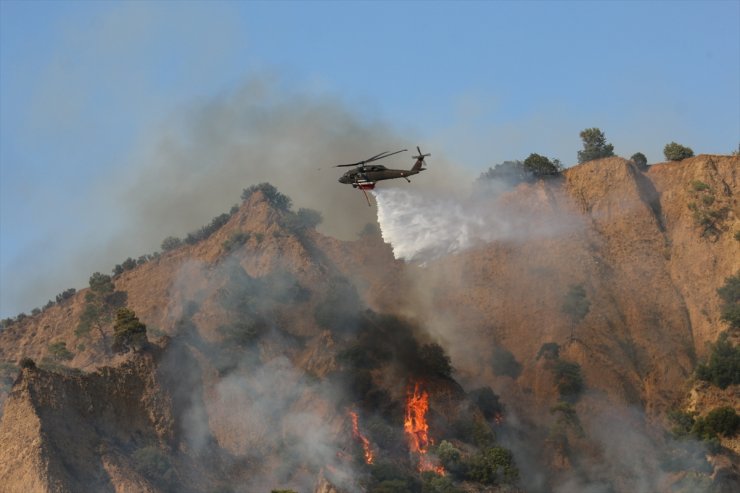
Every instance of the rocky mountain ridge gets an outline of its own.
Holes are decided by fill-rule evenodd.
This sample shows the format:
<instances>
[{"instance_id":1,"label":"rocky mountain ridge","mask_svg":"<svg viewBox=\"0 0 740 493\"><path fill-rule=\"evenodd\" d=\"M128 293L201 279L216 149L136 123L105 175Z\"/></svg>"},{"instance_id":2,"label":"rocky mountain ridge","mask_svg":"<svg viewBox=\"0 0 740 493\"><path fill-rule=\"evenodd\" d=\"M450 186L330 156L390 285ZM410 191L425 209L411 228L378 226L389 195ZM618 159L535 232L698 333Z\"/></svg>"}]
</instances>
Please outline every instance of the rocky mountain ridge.
<instances>
[{"instance_id":1,"label":"rocky mountain ridge","mask_svg":"<svg viewBox=\"0 0 740 493\"><path fill-rule=\"evenodd\" d=\"M520 233L513 239L486 244L418 266L394 260L391 247L371 232L354 242L339 241L289 222L290 213L274 206L263 192L253 193L219 230L203 241L175 249L112 278L116 291L126 293L125 302L149 328L151 338L162 333L186 342L177 353L197 370L184 372L191 388L202 388L194 406L192 395L178 397L179 387L160 378L155 355L169 346L165 337L145 356L110 354L113 321L101 319L97 329L82 335L76 330L88 302L88 290L0 331L0 360L14 363L27 356L38 362L51 356L50 345L63 341L73 357L61 363L93 374L60 376L42 369L23 369L7 402L0 433L7 491L84 491L83 485L96 485L97 491L166 491L167 486L136 473L131 453L150 446L179 451L169 463L173 472L198 467L191 439L179 438L185 412L198 414L207 425L197 440L229 457L217 463L233 477L247 478L266 457L278 457L284 446L260 430L269 414L249 398L278 399L263 388L261 368L286 377L278 383L292 397L275 405L282 409L304 406L323 418L320 428L333 437L346 434L346 418L330 410L332 399L303 379L329 379L342 368L356 325L384 324L369 315L357 323L353 314L366 309L407 319L419 344L438 342L451 357L455 378L466 390L490 385L516 420L532 424L531 439L554 425L559 397L558 363L575 364L581 370L584 391L570 402L589 440L569 430L564 436L570 448L595 451L595 463L579 463L578 455L553 442L539 458L525 446L517 453L555 471L543 484L531 479L522 483L527 491L566 490L576 476L587 485L607 481L618 491L630 491L637 483L615 479L633 466L609 455L626 453L610 437L594 438L611 409L639 409L646 417L624 420L640 432L688 397L693 370L723 328L716 289L740 268L740 208L737 201L740 156L704 156L652 166L645 174L632 163L615 157L568 168L559 179L522 184L484 201ZM369 378L393 400L402 400L405 386L399 368L383 367L369 371ZM64 463L64 445L72 439L53 410L61 410L65 420L77 420L87 439L74 456L83 463ZM454 388L444 384L431 397L441 428L457 411L442 398ZM203 471L204 483L192 483L193 491L221 484ZM126 417L117 416L110 406L84 408L84 402L106 400ZM721 394L740 411L736 386ZM293 413L272 424L287 432ZM515 445L514 431L496 431ZM126 383L125 372L135 372L137 381ZM690 401L700 408L704 391ZM115 393L127 396L116 408ZM260 383L259 389L245 376L252 374ZM247 420L236 410L251 409ZM264 456L260 459L249 455L254 448ZM276 470L269 460L260 467Z\"/></svg>"}]
</instances>

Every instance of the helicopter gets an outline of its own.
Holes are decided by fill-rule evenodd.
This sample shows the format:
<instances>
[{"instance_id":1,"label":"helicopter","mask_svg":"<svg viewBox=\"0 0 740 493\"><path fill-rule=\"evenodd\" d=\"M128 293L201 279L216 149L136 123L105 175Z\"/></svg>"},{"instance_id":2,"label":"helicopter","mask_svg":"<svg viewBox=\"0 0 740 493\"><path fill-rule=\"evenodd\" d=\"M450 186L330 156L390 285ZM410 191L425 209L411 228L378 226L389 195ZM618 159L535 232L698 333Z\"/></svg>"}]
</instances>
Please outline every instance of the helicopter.
<instances>
[{"instance_id":1,"label":"helicopter","mask_svg":"<svg viewBox=\"0 0 740 493\"><path fill-rule=\"evenodd\" d=\"M407 149L391 152L385 151L365 160L354 163L337 165L334 167L344 167L355 166L356 168L348 171L337 180L343 184L350 184L355 188L359 188L363 193L369 205L371 205L368 197L366 191L374 189L376 182L390 179L403 178L410 183L408 176L415 175L427 169L424 166L424 158L432 155L429 153L423 154L418 145L417 147L418 155L412 158L416 160L411 169L389 169L384 166L370 163L403 152L407 151Z\"/></svg>"}]
</instances>

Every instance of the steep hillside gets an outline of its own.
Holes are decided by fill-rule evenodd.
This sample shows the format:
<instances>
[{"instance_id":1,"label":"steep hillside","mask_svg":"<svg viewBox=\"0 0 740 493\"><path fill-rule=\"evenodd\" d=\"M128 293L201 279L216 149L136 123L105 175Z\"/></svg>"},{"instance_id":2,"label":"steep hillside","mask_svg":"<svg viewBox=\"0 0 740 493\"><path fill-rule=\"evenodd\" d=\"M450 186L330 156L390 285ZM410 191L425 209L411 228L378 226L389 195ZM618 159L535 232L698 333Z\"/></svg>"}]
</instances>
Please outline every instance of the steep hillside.
<instances>
[{"instance_id":1,"label":"steep hillside","mask_svg":"<svg viewBox=\"0 0 740 493\"><path fill-rule=\"evenodd\" d=\"M567 169L563 180L522 185L490 205L502 214L520 218L524 241L497 242L438 262L433 266L408 271L419 289L412 301L421 305L420 314L448 342L457 366L474 374L485 373L495 346L504 346L524 365L523 387L535 390L534 395L547 396L547 388L537 389L534 361L543 342L559 343L563 354L582 365L589 387L597 388L621 402L659 409L674 403L685 390L684 385L699 357L706 355L706 344L714 340L724 325L719 319L719 301L716 291L727 277L740 270L740 243L732 237L740 228L737 200L732 191L736 189L740 158L699 157L679 163L656 165L645 175L630 163L616 157ZM713 207L726 209L716 223L717 233L706 234L688 206L695 201L692 182L701 179L717 196ZM582 286L590 309L578 320L562 309L571 286ZM557 223L559 231L540 235L537 230L548 228Z\"/></svg>"},{"instance_id":2,"label":"steep hillside","mask_svg":"<svg viewBox=\"0 0 740 493\"><path fill-rule=\"evenodd\" d=\"M0 331L0 359L8 376L22 357L32 357L43 369L24 370L14 385L0 429L6 463L0 479L22 470L16 484L33 484L37 491L74 491L78 481L120 491L163 488L135 467L132 452L153 444L165 452L177 480L208 449L219 457L214 467L260 491L281 485L362 491L364 487L344 476L367 478L365 485L382 483L380 469L342 458L359 453L346 409L357 409L373 446L403 466L385 481L408 481L409 453L403 439L404 406L411 383L422 381L430 396L430 428L438 443L446 439L472 465L493 443L512 449L522 473L516 484L528 491L576 491L589 487L628 491L665 491L697 467L708 481L707 471L684 461L677 471L665 469L662 457L678 447L661 436L665 412L685 404L694 368L726 325L720 319L717 289L740 268L740 208L737 197L740 156L700 156L680 162L654 165L646 173L619 157L568 168L560 178L523 184L479 200L516 234L420 265L394 260L392 249L370 228L354 242L324 237L262 191L253 192L220 228L201 241L181 246L113 277L109 295L88 289ZM122 355L111 352L115 308L129 306L145 324L155 346L143 355ZM64 426L68 415L83 432L75 457L94 465L63 462L65 444L74 441ZM697 412L707 402L736 402L737 388L731 387L715 397L705 388L691 398ZM194 490L220 485L217 479L205 474ZM112 395L107 406L84 408L94 393L96 401ZM461 483L471 480L460 470L451 476ZM130 387L127 404L116 400ZM174 352L164 333L178 341ZM636 451L650 460L633 462ZM482 487L472 480L466 492ZM506 405L505 414L492 389Z\"/></svg>"},{"instance_id":3,"label":"steep hillside","mask_svg":"<svg viewBox=\"0 0 740 493\"><path fill-rule=\"evenodd\" d=\"M175 418L172 414L171 397L159 384L156 367L151 355L146 358L128 362L115 369L108 368L89 375L64 376L30 367L23 369L15 384L0 424L1 461L0 475L3 479L2 491L13 492L140 491L157 491L136 469L131 458L131 451L151 445L174 446L176 442Z\"/></svg>"}]
</instances>

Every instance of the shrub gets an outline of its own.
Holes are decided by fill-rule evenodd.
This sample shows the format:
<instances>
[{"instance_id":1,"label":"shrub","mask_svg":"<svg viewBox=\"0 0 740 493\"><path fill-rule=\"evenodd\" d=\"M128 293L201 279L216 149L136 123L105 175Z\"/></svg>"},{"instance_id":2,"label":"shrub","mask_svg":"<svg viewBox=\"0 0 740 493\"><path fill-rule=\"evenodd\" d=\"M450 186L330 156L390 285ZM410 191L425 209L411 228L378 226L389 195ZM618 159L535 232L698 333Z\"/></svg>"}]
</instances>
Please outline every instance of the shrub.
<instances>
[{"instance_id":1,"label":"shrub","mask_svg":"<svg viewBox=\"0 0 740 493\"><path fill-rule=\"evenodd\" d=\"M721 319L727 322L731 328L736 329L740 328L740 272L727 278L724 285L716 290L722 301L720 309Z\"/></svg>"},{"instance_id":2,"label":"shrub","mask_svg":"<svg viewBox=\"0 0 740 493\"><path fill-rule=\"evenodd\" d=\"M562 360L558 360L555 364L553 369L556 381L557 388L560 395L561 399L567 402L573 402L578 399L583 390L584 384L580 366L579 364Z\"/></svg>"},{"instance_id":3,"label":"shrub","mask_svg":"<svg viewBox=\"0 0 740 493\"><path fill-rule=\"evenodd\" d=\"M444 440L436 447L436 454L446 469L449 469L448 465L451 464L459 463L461 459L461 454L460 450L455 447L449 442Z\"/></svg>"},{"instance_id":4,"label":"shrub","mask_svg":"<svg viewBox=\"0 0 740 493\"><path fill-rule=\"evenodd\" d=\"M315 210L306 208L300 208L296 214L296 223L295 227L300 230L313 229L317 227L323 220L321 213Z\"/></svg>"},{"instance_id":5,"label":"shrub","mask_svg":"<svg viewBox=\"0 0 740 493\"><path fill-rule=\"evenodd\" d=\"M571 285L563 303L561 307L561 311L569 316L574 324L579 323L588 313L590 309L590 302L587 298L585 289L581 283L577 285Z\"/></svg>"},{"instance_id":6,"label":"shrub","mask_svg":"<svg viewBox=\"0 0 740 493\"><path fill-rule=\"evenodd\" d=\"M455 486L452 481L448 476L441 476L434 472L429 471L422 473L422 480L421 493L463 493L465 491Z\"/></svg>"},{"instance_id":7,"label":"shrub","mask_svg":"<svg viewBox=\"0 0 740 493\"><path fill-rule=\"evenodd\" d=\"M290 210L292 203L291 199L282 193L278 192L277 188L269 183L263 183L251 186L243 191L241 196L242 200L248 200L255 192L260 191L270 205L280 210L286 211Z\"/></svg>"},{"instance_id":8,"label":"shrub","mask_svg":"<svg viewBox=\"0 0 740 493\"><path fill-rule=\"evenodd\" d=\"M499 346L495 346L493 350L492 361L491 359L493 374L500 376L508 376L515 379L521 374L522 366L516 359L514 355L506 348Z\"/></svg>"},{"instance_id":9,"label":"shrub","mask_svg":"<svg viewBox=\"0 0 740 493\"><path fill-rule=\"evenodd\" d=\"M543 343L540 348L536 357L536 361L543 357L547 360L557 360L559 357L559 344L552 342L547 343Z\"/></svg>"},{"instance_id":10,"label":"shrub","mask_svg":"<svg viewBox=\"0 0 740 493\"><path fill-rule=\"evenodd\" d=\"M560 162L558 160L550 161L547 157L534 153L532 153L524 160L523 167L525 171L535 177L540 178L550 177L559 175L561 170Z\"/></svg>"},{"instance_id":11,"label":"shrub","mask_svg":"<svg viewBox=\"0 0 740 493\"><path fill-rule=\"evenodd\" d=\"M288 211L281 217L281 224L283 227L296 234L301 234L307 230L316 228L323 220L322 216L319 212L312 209L302 208L296 213Z\"/></svg>"},{"instance_id":12,"label":"shrub","mask_svg":"<svg viewBox=\"0 0 740 493\"><path fill-rule=\"evenodd\" d=\"M707 362L699 365L696 370L696 376L701 380L707 381L720 388L724 389L731 385L740 383L740 347L734 347L730 341L727 332L722 332L718 338L717 342L711 346L711 352Z\"/></svg>"},{"instance_id":13,"label":"shrub","mask_svg":"<svg viewBox=\"0 0 740 493\"><path fill-rule=\"evenodd\" d=\"M451 376L453 369L449 356L445 353L443 348L438 343L430 343L422 346L419 350L419 356L423 368L427 374L439 377L448 378Z\"/></svg>"},{"instance_id":14,"label":"shrub","mask_svg":"<svg viewBox=\"0 0 740 493\"><path fill-rule=\"evenodd\" d=\"M60 303L70 298L76 293L76 289L74 288L70 288L55 296L56 302L56 303Z\"/></svg>"},{"instance_id":15,"label":"shrub","mask_svg":"<svg viewBox=\"0 0 740 493\"><path fill-rule=\"evenodd\" d=\"M646 170L648 168L648 164L646 156L642 153L641 152L637 152L631 156L630 160L634 162L638 168L642 170Z\"/></svg>"},{"instance_id":16,"label":"shrub","mask_svg":"<svg viewBox=\"0 0 740 493\"><path fill-rule=\"evenodd\" d=\"M248 346L255 342L266 330L267 326L266 322L259 317L253 317L249 320L242 319L234 324L220 326L217 330L223 337L225 342L229 344L234 344L243 347Z\"/></svg>"},{"instance_id":17,"label":"shrub","mask_svg":"<svg viewBox=\"0 0 740 493\"><path fill-rule=\"evenodd\" d=\"M579 163L583 163L589 161L606 157L614 156L613 147L612 143L607 144L604 133L599 128L589 128L581 131L580 136L583 142L583 150L577 153Z\"/></svg>"},{"instance_id":18,"label":"shrub","mask_svg":"<svg viewBox=\"0 0 740 493\"><path fill-rule=\"evenodd\" d=\"M4 398L10 391L17 375L18 371L18 367L10 361L0 361L0 395L4 395L0 399L0 407L2 407L2 402Z\"/></svg>"},{"instance_id":19,"label":"shrub","mask_svg":"<svg viewBox=\"0 0 740 493\"><path fill-rule=\"evenodd\" d=\"M415 489L411 489L414 483L411 478L404 479L399 479L385 480L372 487L368 490L368 493L407 493L415 491Z\"/></svg>"},{"instance_id":20,"label":"shrub","mask_svg":"<svg viewBox=\"0 0 740 493\"><path fill-rule=\"evenodd\" d=\"M570 402L560 401L550 409L550 413L557 416L556 422L550 432L551 436L565 435L567 429L571 429L579 436L583 436L583 430L575 408Z\"/></svg>"},{"instance_id":21,"label":"shrub","mask_svg":"<svg viewBox=\"0 0 740 493\"><path fill-rule=\"evenodd\" d=\"M729 208L725 206L715 205L716 198L714 190L707 184L698 180L693 180L689 182L688 191L694 200L688 203L687 206L692 212L694 223L702 229L702 237L710 236L716 238L721 234L722 230L719 223L726 218Z\"/></svg>"},{"instance_id":22,"label":"shrub","mask_svg":"<svg viewBox=\"0 0 740 493\"><path fill-rule=\"evenodd\" d=\"M674 142L671 142L664 147L664 155L666 160L673 161L680 161L684 159L689 158L694 156L693 150L691 148L678 144Z\"/></svg>"},{"instance_id":23,"label":"shrub","mask_svg":"<svg viewBox=\"0 0 740 493\"><path fill-rule=\"evenodd\" d=\"M148 446L136 450L132 455L134 467L137 471L149 479L164 485L170 485L174 482L175 476L175 472L167 455L154 446Z\"/></svg>"},{"instance_id":24,"label":"shrub","mask_svg":"<svg viewBox=\"0 0 740 493\"><path fill-rule=\"evenodd\" d=\"M89 279L89 283L90 289L94 292L98 294L105 295L112 293L114 290L114 286L111 279L111 276L105 275L99 272L94 272Z\"/></svg>"},{"instance_id":25,"label":"shrub","mask_svg":"<svg viewBox=\"0 0 740 493\"><path fill-rule=\"evenodd\" d=\"M381 460L371 466L370 471L371 477L375 484L369 489L369 493L407 493L419 490L418 480L413 476L404 471L395 463L385 460Z\"/></svg>"},{"instance_id":26,"label":"shrub","mask_svg":"<svg viewBox=\"0 0 740 493\"><path fill-rule=\"evenodd\" d=\"M162 242L161 247L162 252L166 252L178 248L183 244L182 240L179 238L171 236L167 236Z\"/></svg>"},{"instance_id":27,"label":"shrub","mask_svg":"<svg viewBox=\"0 0 740 493\"><path fill-rule=\"evenodd\" d=\"M35 369L36 367L34 360L29 357L23 357L19 362L19 367L23 369Z\"/></svg>"},{"instance_id":28,"label":"shrub","mask_svg":"<svg viewBox=\"0 0 740 493\"><path fill-rule=\"evenodd\" d=\"M251 236L250 232L238 232L232 234L228 239L223 242L223 248L226 252L230 252L238 248L248 242Z\"/></svg>"},{"instance_id":29,"label":"shrub","mask_svg":"<svg viewBox=\"0 0 740 493\"><path fill-rule=\"evenodd\" d=\"M130 257L124 261L121 265L124 270L131 270L137 266L136 261Z\"/></svg>"},{"instance_id":30,"label":"shrub","mask_svg":"<svg viewBox=\"0 0 740 493\"><path fill-rule=\"evenodd\" d=\"M729 437L735 436L740 428L740 417L732 407L726 406L711 410L704 418L697 418L692 428L692 432L696 437L704 439L710 439L722 435Z\"/></svg>"},{"instance_id":31,"label":"shrub","mask_svg":"<svg viewBox=\"0 0 740 493\"><path fill-rule=\"evenodd\" d=\"M667 416L672 425L671 432L675 438L685 437L689 435L695 422L695 417L692 413L678 409L675 409L668 412Z\"/></svg>"},{"instance_id":32,"label":"shrub","mask_svg":"<svg viewBox=\"0 0 740 493\"><path fill-rule=\"evenodd\" d=\"M511 451L500 447L490 447L481 451L472 458L470 464L468 474L469 478L480 483L492 485L503 483L513 483L517 481L519 477L519 472L515 464Z\"/></svg>"},{"instance_id":33,"label":"shrub","mask_svg":"<svg viewBox=\"0 0 740 493\"><path fill-rule=\"evenodd\" d=\"M192 245L208 238L229 221L230 216L227 212L212 219L212 221L207 225L195 231L188 234L185 239L185 243Z\"/></svg>"},{"instance_id":34,"label":"shrub","mask_svg":"<svg viewBox=\"0 0 740 493\"><path fill-rule=\"evenodd\" d=\"M471 391L468 395L469 400L476 405L486 419L490 420L502 414L504 410L498 395L496 395L490 387L481 387L481 388Z\"/></svg>"},{"instance_id":35,"label":"shrub","mask_svg":"<svg viewBox=\"0 0 740 493\"><path fill-rule=\"evenodd\" d=\"M87 335L95 324L99 322L104 313L103 305L94 297L90 299L86 300L85 308L82 313L79 320L78 325L75 330L75 334L78 338Z\"/></svg>"},{"instance_id":36,"label":"shrub","mask_svg":"<svg viewBox=\"0 0 740 493\"><path fill-rule=\"evenodd\" d=\"M475 446L483 448L491 446L495 443L496 436L487 421L476 417L474 415L463 416L453 423L453 429L457 438L464 442L474 444Z\"/></svg>"},{"instance_id":37,"label":"shrub","mask_svg":"<svg viewBox=\"0 0 740 493\"><path fill-rule=\"evenodd\" d=\"M39 315L40 314L42 310L41 309L37 307L37 308L32 309L31 314L33 316Z\"/></svg>"},{"instance_id":38,"label":"shrub","mask_svg":"<svg viewBox=\"0 0 740 493\"><path fill-rule=\"evenodd\" d=\"M85 294L85 307L75 330L75 336L80 337L89 334L91 329L95 326L100 330L102 324L107 323L110 319L114 308L126 305L127 292L123 291L108 291L113 289L113 284L109 282L109 285L97 288L102 291L93 291L92 289Z\"/></svg>"},{"instance_id":39,"label":"shrub","mask_svg":"<svg viewBox=\"0 0 740 493\"><path fill-rule=\"evenodd\" d=\"M119 308L116 314L116 319L114 325L114 332L112 350L117 353L125 353L131 350L137 351L145 347L148 343L146 332L146 325L140 322L133 310L126 308Z\"/></svg>"},{"instance_id":40,"label":"shrub","mask_svg":"<svg viewBox=\"0 0 740 493\"><path fill-rule=\"evenodd\" d=\"M56 361L62 361L69 360L73 359L74 355L68 350L66 346L66 342L56 342L48 345L47 349L50 354L52 359Z\"/></svg>"},{"instance_id":41,"label":"shrub","mask_svg":"<svg viewBox=\"0 0 740 493\"><path fill-rule=\"evenodd\" d=\"M503 182L509 185L515 185L519 183L529 181L532 177L530 173L526 170L522 161L508 161L498 164L484 172L476 179L476 184L480 186L486 186L491 181L498 181Z\"/></svg>"}]
</instances>

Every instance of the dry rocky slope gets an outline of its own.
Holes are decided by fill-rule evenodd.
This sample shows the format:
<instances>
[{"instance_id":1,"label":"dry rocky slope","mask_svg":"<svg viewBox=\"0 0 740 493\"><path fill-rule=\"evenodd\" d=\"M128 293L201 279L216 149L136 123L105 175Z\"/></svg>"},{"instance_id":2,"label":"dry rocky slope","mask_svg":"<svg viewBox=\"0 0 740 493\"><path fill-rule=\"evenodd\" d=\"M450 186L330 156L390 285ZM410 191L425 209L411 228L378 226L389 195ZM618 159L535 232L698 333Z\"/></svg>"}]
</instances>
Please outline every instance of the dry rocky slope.
<instances>
[{"instance_id":1,"label":"dry rocky slope","mask_svg":"<svg viewBox=\"0 0 740 493\"><path fill-rule=\"evenodd\" d=\"M588 163L566 170L562 182L524 185L501 199L514 217L521 217L519 225L528 240L491 243L440 262L415 274L423 278L425 311L438 318L440 307L465 324L442 332L453 343L453 361L464 368L467 354L480 354L480 342L489 340L510 350L525 367L520 385L534 389L534 397L546 395L549 383L538 389L535 358L543 342L558 342L568 358L582 364L589 388L601 389L616 401L644 406L650 413L662 411L687 390L684 386L698 359L726 326L719 318L719 298L715 290L740 269L740 243L733 236L740 228L740 210L737 200L740 157L700 156L680 162L654 165L645 174L624 159L612 158ZM591 307L587 315L575 324L561 308L570 285L583 285ZM702 193L714 196L710 210L724 211L711 230L705 233L688 205L701 201ZM559 224L560 232L538 235L538 231ZM477 373L488 366L476 361L467 370ZM696 192L704 183L709 191ZM455 359L456 347L462 356Z\"/></svg>"},{"instance_id":2,"label":"dry rocky slope","mask_svg":"<svg viewBox=\"0 0 740 493\"><path fill-rule=\"evenodd\" d=\"M740 269L740 206L737 198L740 157L702 155L680 162L654 165L645 173L621 158L604 159L567 169L561 179L520 185L490 201L491 213L505 216L518 235L418 266L394 260L390 246L373 234L350 243L326 237L312 230L297 234L281 222L280 214L260 192L253 194L225 225L204 241L173 250L114 278L115 290L127 293L126 303L149 328L174 337L193 336L180 354L198 368L192 387L201 388L207 442L231 457L243 457L259 424L240 422L229 412L233 405L248 406L247 397L223 396L224 369L211 354L235 321L221 300L238 291L232 273L237 266L251 279L273 279L247 294L259 298L258 290L282 290L298 284L305 293L285 297L280 293L265 312L282 330L281 336L265 338L259 348L260 362L282 358L319 380L337 368L334 336L313 316L321 301L332 297L345 278L355 286L363 304L377 312L399 314L426 328L420 339L439 342L450 353L458 381L465 386L491 385L521 418L547 427L550 407L558 400L555 381L538 353L544 343L558 343L561 357L581 365L587 391L575 407L585 426L608 405L631 407L659 420L688 395L693 369L725 326L720 320L717 288ZM108 350L112 333L111 321L84 335L74 333L86 304L87 288L71 298L0 331L0 361L16 362L25 356L41 362L53 342L64 342L75 356L64 364L87 373L63 376L40 369L23 369L5 404L0 433L0 491L161 491L134 470L125 444L148 444L182 451L183 406L180 386L159 372L160 348L145 356L113 356ZM218 485L220 481L184 452L176 456L174 469L190 468L203 480L190 482L193 492ZM582 286L590 306L585 316L576 319L563 311L565 295L572 286ZM503 349L513 355L520 368L515 372L496 372L492 356ZM238 232L251 234L239 248L228 250L224 244ZM314 396L300 395L296 404L321 408L326 402ZM736 387L721 393L740 411ZM250 468L242 464L226 472L237 478ZM330 418L327 426L339 434L342 420ZM556 470L553 457L542 459ZM694 394L691 402L704 402Z\"/></svg>"}]
</instances>

